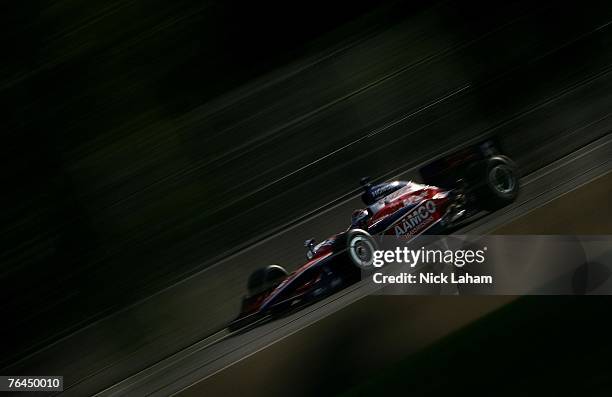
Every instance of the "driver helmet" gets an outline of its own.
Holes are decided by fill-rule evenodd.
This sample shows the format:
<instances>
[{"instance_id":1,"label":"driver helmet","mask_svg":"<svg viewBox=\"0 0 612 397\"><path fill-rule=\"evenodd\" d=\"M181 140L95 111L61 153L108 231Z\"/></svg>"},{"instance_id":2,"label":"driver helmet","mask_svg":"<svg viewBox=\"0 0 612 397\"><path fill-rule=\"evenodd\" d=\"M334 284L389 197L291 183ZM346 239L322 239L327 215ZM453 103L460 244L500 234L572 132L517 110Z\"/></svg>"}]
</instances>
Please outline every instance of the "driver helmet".
<instances>
[{"instance_id":1,"label":"driver helmet","mask_svg":"<svg viewBox=\"0 0 612 397\"><path fill-rule=\"evenodd\" d=\"M368 217L368 211L365 209L357 209L352 212L351 222L353 226L362 227L365 223L365 222Z\"/></svg>"}]
</instances>

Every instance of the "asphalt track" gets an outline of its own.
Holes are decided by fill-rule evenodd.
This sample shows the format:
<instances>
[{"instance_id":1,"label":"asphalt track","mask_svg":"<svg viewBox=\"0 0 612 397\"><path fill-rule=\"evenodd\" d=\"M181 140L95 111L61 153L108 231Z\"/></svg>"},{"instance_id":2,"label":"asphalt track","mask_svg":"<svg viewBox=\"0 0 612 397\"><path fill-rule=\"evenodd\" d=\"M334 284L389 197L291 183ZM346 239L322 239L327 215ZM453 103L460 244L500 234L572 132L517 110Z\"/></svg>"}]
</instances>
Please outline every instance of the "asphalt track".
<instances>
[{"instance_id":1,"label":"asphalt track","mask_svg":"<svg viewBox=\"0 0 612 397\"><path fill-rule=\"evenodd\" d=\"M310 236L320 239L347 226L350 211L360 206L355 196L355 181L367 171L378 177L416 178L416 167L434 157L496 133L508 151L525 171L525 188L518 205L477 222L468 230L478 233L490 230L601 174L611 157L608 133L612 130L610 103L612 61L610 12L593 12L576 19L571 5L551 15L567 23L568 30L532 37L533 28L551 10L509 10L503 24L496 20L460 37L438 29L441 22L435 12L423 14L416 25L412 20L342 49L262 85L239 92L184 117L181 127L187 129L210 125L226 125L220 131L235 137L233 147L213 142L218 130L210 131L211 146L202 149L201 161L175 175L181 183L203 169L197 178L209 178L226 196L212 197L215 211L206 221L211 225L185 240L180 249L199 255L210 252L200 271L120 311L64 332L60 338L29 344L29 354L7 361L1 373L65 373L65 395L87 395L101 391L121 393L173 392L211 374L293 331L366 295L356 287L300 313L229 340L219 329L236 314L248 274L263 264L274 262L293 267L303 259L302 241ZM518 48L495 59L478 57L511 38ZM124 203L111 203L118 219L135 210L134 196L127 195ZM25 321L20 328L25 335L36 333L36 327ZM51 297L48 303L49 317L60 304ZM258 166L244 170L255 156L262 159ZM228 196L234 197L226 206L214 206ZM313 98L304 109L302 97ZM92 269L92 277L108 268ZM335 76L333 80L320 81L321 76ZM152 182L142 192L157 189ZM274 211L275 217L260 216ZM272 230L263 237L260 230Z\"/></svg>"}]
</instances>

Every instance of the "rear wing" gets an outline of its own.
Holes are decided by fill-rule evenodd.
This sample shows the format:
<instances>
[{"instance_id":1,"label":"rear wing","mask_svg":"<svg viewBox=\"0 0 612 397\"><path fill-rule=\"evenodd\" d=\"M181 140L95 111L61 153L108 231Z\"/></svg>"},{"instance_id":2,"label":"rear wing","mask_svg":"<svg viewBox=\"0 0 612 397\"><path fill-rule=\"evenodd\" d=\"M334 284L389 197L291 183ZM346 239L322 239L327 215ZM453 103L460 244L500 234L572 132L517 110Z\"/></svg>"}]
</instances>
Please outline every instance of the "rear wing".
<instances>
[{"instance_id":1,"label":"rear wing","mask_svg":"<svg viewBox=\"0 0 612 397\"><path fill-rule=\"evenodd\" d=\"M498 140L495 138L491 138L474 145L466 147L427 164L419 169L420 174L424 183L429 185L438 186L451 189L456 187L457 180L461 178L466 173L467 167L475 163L496 155L501 155L502 153Z\"/></svg>"}]
</instances>

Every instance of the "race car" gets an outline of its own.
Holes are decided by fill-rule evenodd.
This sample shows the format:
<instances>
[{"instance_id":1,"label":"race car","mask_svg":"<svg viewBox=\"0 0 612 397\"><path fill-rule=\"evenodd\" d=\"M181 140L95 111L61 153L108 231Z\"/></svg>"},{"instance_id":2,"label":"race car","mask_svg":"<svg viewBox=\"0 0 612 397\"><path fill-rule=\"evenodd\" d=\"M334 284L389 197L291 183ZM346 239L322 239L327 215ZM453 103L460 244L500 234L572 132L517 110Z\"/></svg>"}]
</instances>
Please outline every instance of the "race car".
<instances>
[{"instance_id":1,"label":"race car","mask_svg":"<svg viewBox=\"0 0 612 397\"><path fill-rule=\"evenodd\" d=\"M258 269L249 277L247 285L248 293L244 298L239 316L228 325L230 330L242 329L254 323L277 316L320 299L360 280L362 272L372 269L373 253L381 236L389 235L404 239L408 239L421 234L449 234L475 214L498 209L515 201L519 190L519 181L516 164L509 158L500 154L493 142L487 141L440 159L421 168L420 172L424 183L409 181L392 181L374 184L367 178L362 179L363 193L361 199L366 207L353 211L350 225L345 231L333 235L319 243L312 239L306 240L306 262L290 274L280 265L272 265Z\"/></svg>"}]
</instances>

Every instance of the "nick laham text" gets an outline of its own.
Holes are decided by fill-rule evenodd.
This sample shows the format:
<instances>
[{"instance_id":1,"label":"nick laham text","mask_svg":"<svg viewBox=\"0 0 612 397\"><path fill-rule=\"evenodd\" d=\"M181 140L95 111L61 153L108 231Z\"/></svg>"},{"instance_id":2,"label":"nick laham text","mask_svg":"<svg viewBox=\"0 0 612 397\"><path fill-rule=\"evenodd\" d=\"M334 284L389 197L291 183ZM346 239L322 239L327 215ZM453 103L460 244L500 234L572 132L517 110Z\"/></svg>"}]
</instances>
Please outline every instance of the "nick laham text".
<instances>
[{"instance_id":1,"label":"nick laham text","mask_svg":"<svg viewBox=\"0 0 612 397\"><path fill-rule=\"evenodd\" d=\"M489 275L471 275L467 273L459 274L452 273L448 274L438 273L401 273L394 275L383 275L383 273L373 273L373 281L378 284L493 284L493 277Z\"/></svg>"}]
</instances>

